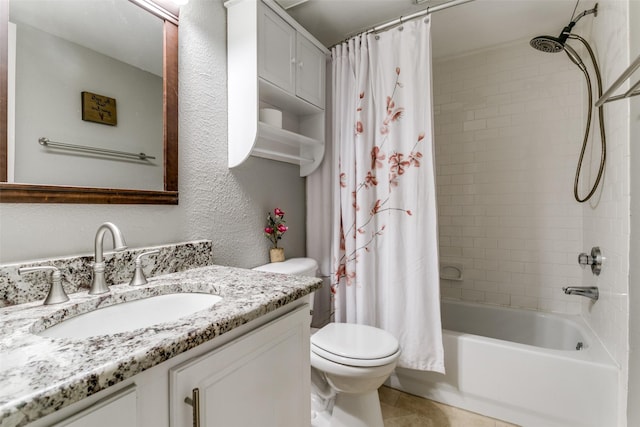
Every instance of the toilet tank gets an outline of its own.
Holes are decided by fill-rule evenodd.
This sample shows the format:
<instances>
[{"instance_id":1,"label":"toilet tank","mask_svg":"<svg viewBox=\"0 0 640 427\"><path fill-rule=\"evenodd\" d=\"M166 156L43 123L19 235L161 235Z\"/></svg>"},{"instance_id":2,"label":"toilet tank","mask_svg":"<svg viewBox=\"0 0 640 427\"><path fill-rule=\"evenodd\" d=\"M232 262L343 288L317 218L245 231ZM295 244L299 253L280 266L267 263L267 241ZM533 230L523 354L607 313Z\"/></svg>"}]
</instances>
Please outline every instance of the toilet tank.
<instances>
[{"instance_id":1,"label":"toilet tank","mask_svg":"<svg viewBox=\"0 0 640 427\"><path fill-rule=\"evenodd\" d=\"M311 258L292 258L285 261L266 264L254 268L253 270L274 273L318 277L318 265L317 261ZM314 296L315 292L310 293L310 299L309 303L311 311L311 317L313 313L314 301Z\"/></svg>"},{"instance_id":2,"label":"toilet tank","mask_svg":"<svg viewBox=\"0 0 640 427\"><path fill-rule=\"evenodd\" d=\"M308 258L293 258L282 262L271 263L260 266L254 268L254 270L275 273L308 276L317 277L318 265L314 259Z\"/></svg>"}]
</instances>

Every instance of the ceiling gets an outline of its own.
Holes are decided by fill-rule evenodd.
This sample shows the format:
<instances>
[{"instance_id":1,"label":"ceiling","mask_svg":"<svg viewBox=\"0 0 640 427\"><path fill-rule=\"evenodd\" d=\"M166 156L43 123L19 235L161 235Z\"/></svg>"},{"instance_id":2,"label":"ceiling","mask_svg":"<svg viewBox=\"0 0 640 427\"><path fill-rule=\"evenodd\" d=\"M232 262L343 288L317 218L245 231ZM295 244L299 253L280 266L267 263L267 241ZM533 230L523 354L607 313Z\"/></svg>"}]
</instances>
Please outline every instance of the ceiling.
<instances>
[{"instance_id":1,"label":"ceiling","mask_svg":"<svg viewBox=\"0 0 640 427\"><path fill-rule=\"evenodd\" d=\"M457 55L511 41L529 38L542 34L558 35L563 27L569 22L576 0L477 0L433 13L432 34L433 58L440 58ZM413 0L308 0L298 4L293 0L279 0L284 3L295 4L286 11L322 43L329 47L364 30L425 8L429 5L437 5L447 1L431 0L417 6ZM593 7L594 1L579 3L578 12Z\"/></svg>"},{"instance_id":2,"label":"ceiling","mask_svg":"<svg viewBox=\"0 0 640 427\"><path fill-rule=\"evenodd\" d=\"M58 0L54 3L48 0L12 0L11 5L11 18L44 30L157 74L161 75L162 26L159 19L148 19L148 14L125 0L104 0L96 1ZM524 39L543 34L557 35L568 22L577 0L474 0L474 1L433 13L432 36L433 58L442 58L480 49L511 41ZM435 5L446 3L446 0L429 0L417 6L413 0L275 0L286 8L288 13L327 47L372 27ZM593 2L582 1L578 7L578 11L593 7ZM147 56L140 53L154 52L150 63L143 62ZM54 19L59 15L68 21L62 26ZM122 41L119 35L127 34L127 41ZM146 34L154 34L150 39ZM69 21L72 16L79 17Z\"/></svg>"}]
</instances>

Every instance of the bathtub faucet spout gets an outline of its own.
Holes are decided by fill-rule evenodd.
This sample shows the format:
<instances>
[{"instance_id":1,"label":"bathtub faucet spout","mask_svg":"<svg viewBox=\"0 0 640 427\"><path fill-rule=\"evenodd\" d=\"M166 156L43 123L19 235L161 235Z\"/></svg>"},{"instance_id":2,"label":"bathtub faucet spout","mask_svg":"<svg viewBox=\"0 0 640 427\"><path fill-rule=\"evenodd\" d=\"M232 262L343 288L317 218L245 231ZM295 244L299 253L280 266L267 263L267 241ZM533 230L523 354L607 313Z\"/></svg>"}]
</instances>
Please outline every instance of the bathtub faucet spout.
<instances>
[{"instance_id":1,"label":"bathtub faucet spout","mask_svg":"<svg viewBox=\"0 0 640 427\"><path fill-rule=\"evenodd\" d=\"M567 286L562 288L565 294L570 295L578 295L582 296L587 297L595 301L597 301L599 297L599 292L598 288L593 286L591 287Z\"/></svg>"}]
</instances>

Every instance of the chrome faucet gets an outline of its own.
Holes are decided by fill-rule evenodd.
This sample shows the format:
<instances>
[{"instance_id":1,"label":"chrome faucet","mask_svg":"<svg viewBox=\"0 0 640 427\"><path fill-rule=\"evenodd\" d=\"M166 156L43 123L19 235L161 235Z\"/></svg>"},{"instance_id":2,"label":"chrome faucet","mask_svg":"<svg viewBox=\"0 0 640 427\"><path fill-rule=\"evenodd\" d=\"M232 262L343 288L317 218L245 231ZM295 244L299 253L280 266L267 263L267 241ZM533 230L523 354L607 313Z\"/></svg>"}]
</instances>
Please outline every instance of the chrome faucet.
<instances>
[{"instance_id":1,"label":"chrome faucet","mask_svg":"<svg viewBox=\"0 0 640 427\"><path fill-rule=\"evenodd\" d=\"M582 296L587 297L595 301L597 301L599 297L599 292L598 288L593 286L591 287L567 286L562 288L565 294L572 295L578 295Z\"/></svg>"},{"instance_id":2,"label":"chrome faucet","mask_svg":"<svg viewBox=\"0 0 640 427\"><path fill-rule=\"evenodd\" d=\"M103 257L103 244L104 236L107 230L111 231L115 251L121 251L127 248L126 243L122 234L118 227L114 224L109 222L104 222L98 229L95 238L95 248L93 268L93 276L89 294L93 295L107 293L109 289L106 283L104 271L105 269L105 265Z\"/></svg>"}]
</instances>

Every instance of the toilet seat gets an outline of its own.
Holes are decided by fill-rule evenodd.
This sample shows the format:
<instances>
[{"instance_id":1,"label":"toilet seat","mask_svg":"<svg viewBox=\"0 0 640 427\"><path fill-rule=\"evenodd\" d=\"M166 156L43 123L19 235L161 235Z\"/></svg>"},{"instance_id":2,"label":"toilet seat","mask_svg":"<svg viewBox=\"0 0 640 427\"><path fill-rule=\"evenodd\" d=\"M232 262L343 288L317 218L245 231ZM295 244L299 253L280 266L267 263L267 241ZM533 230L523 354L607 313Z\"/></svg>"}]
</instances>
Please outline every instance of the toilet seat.
<instances>
[{"instance_id":1,"label":"toilet seat","mask_svg":"<svg viewBox=\"0 0 640 427\"><path fill-rule=\"evenodd\" d=\"M311 351L319 356L336 363L358 367L370 367L386 365L395 361L400 351L398 341L390 333L377 328L365 325L338 323L331 323L320 330L311 337Z\"/></svg>"}]
</instances>

